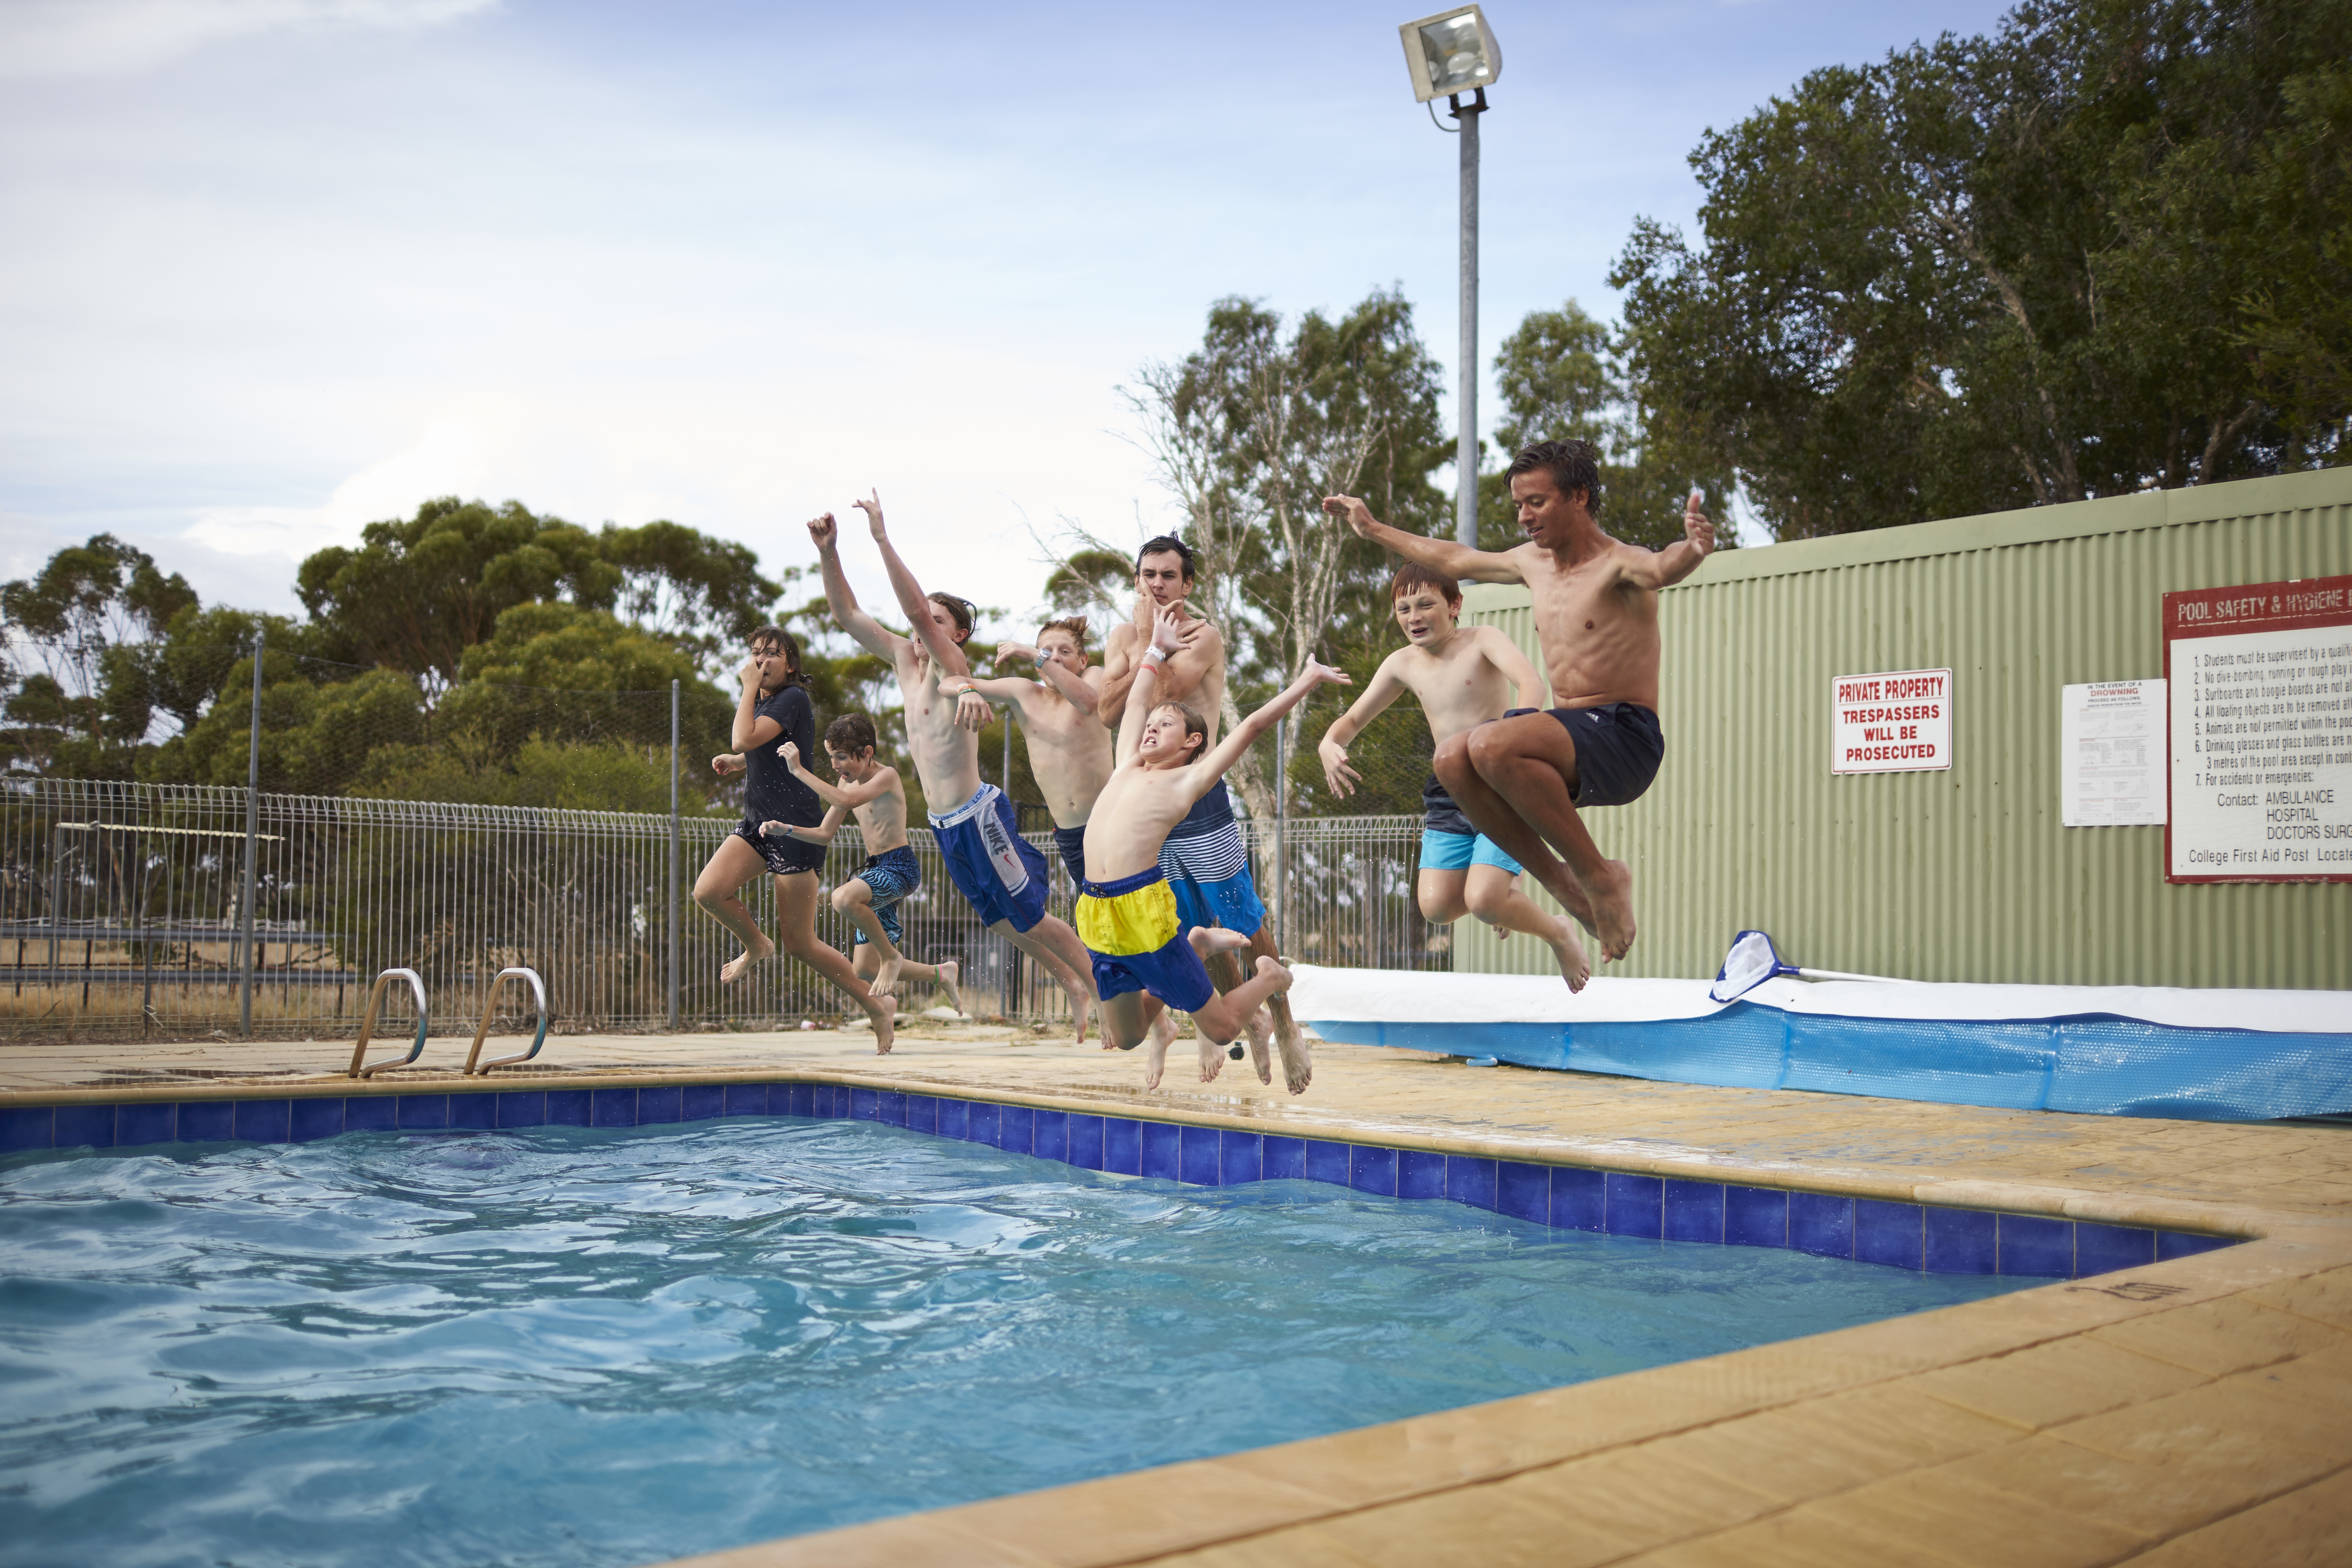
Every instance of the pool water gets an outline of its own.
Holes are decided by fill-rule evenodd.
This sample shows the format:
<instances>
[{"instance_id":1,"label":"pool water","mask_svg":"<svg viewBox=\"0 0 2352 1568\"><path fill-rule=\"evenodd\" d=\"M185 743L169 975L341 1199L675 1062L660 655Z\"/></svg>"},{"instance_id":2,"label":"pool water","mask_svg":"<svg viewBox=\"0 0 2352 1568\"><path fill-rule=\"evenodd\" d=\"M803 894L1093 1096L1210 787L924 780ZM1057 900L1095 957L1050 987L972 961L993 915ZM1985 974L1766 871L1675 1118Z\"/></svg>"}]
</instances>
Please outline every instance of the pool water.
<instances>
[{"instance_id":1,"label":"pool water","mask_svg":"<svg viewBox=\"0 0 2352 1568\"><path fill-rule=\"evenodd\" d=\"M1545 1227L1445 1202L1402 1202L1300 1181L1204 1188L1102 1174L870 1123L767 1119L624 1132L572 1128L437 1137L362 1132L304 1145L173 1146L132 1154L18 1156L0 1164L0 1561L12 1564L635 1563L1278 1442L1816 1332L2017 1289L2016 1279L1923 1275L1779 1250L1638 1240Z\"/></svg>"}]
</instances>

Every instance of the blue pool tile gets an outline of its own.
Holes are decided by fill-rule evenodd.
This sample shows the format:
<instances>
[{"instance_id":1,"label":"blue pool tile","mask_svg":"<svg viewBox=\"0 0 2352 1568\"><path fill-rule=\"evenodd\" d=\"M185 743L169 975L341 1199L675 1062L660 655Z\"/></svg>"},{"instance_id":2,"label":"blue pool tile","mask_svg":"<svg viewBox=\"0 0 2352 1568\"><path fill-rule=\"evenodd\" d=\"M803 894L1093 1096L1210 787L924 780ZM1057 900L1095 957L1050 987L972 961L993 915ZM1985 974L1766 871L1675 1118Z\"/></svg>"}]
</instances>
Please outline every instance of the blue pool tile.
<instances>
[{"instance_id":1,"label":"blue pool tile","mask_svg":"<svg viewBox=\"0 0 2352 1568\"><path fill-rule=\"evenodd\" d=\"M1392 1149L1360 1144L1349 1146L1349 1185L1356 1190L1381 1195L1392 1196L1396 1194L1398 1152Z\"/></svg>"},{"instance_id":2,"label":"blue pool tile","mask_svg":"<svg viewBox=\"0 0 2352 1568\"><path fill-rule=\"evenodd\" d=\"M2149 1229L2080 1222L2075 1224L2075 1276L2084 1277L2154 1262L2155 1233Z\"/></svg>"},{"instance_id":3,"label":"blue pool tile","mask_svg":"<svg viewBox=\"0 0 2352 1568\"><path fill-rule=\"evenodd\" d=\"M592 1090L584 1089L552 1089L546 1091L544 1109L545 1124L552 1126L589 1126L593 1121Z\"/></svg>"},{"instance_id":4,"label":"blue pool tile","mask_svg":"<svg viewBox=\"0 0 2352 1568\"><path fill-rule=\"evenodd\" d=\"M225 1100L181 1101L179 1119L179 1139L183 1142L222 1142L235 1137L233 1126L234 1102Z\"/></svg>"},{"instance_id":5,"label":"blue pool tile","mask_svg":"<svg viewBox=\"0 0 2352 1568\"><path fill-rule=\"evenodd\" d=\"M1203 1185L1220 1185L1220 1129L1185 1124L1179 1129L1179 1179L1187 1184Z\"/></svg>"},{"instance_id":6,"label":"blue pool tile","mask_svg":"<svg viewBox=\"0 0 2352 1568\"><path fill-rule=\"evenodd\" d=\"M1034 1111L1031 1153L1037 1158L1066 1163L1068 1112L1039 1109Z\"/></svg>"},{"instance_id":7,"label":"blue pool tile","mask_svg":"<svg viewBox=\"0 0 2352 1568\"><path fill-rule=\"evenodd\" d=\"M1799 1192L1790 1194L1789 1245L1795 1249L1818 1256L1843 1258L1853 1257L1853 1204L1852 1198Z\"/></svg>"},{"instance_id":8,"label":"blue pool tile","mask_svg":"<svg viewBox=\"0 0 2352 1568\"><path fill-rule=\"evenodd\" d=\"M1725 1186L1718 1183L1676 1179L1664 1180L1662 1199L1662 1229L1664 1239L1720 1244L1725 1239Z\"/></svg>"},{"instance_id":9,"label":"blue pool tile","mask_svg":"<svg viewBox=\"0 0 2352 1568\"><path fill-rule=\"evenodd\" d=\"M1303 1179L1306 1173L1306 1142L1303 1139L1267 1135L1264 1139L1264 1146L1261 1167L1263 1180Z\"/></svg>"},{"instance_id":10,"label":"blue pool tile","mask_svg":"<svg viewBox=\"0 0 2352 1568\"><path fill-rule=\"evenodd\" d=\"M809 1115L816 1119L835 1119L840 1114L836 1102L837 1086L821 1083L808 1085L810 1090Z\"/></svg>"},{"instance_id":11,"label":"blue pool tile","mask_svg":"<svg viewBox=\"0 0 2352 1568\"><path fill-rule=\"evenodd\" d=\"M338 1097L298 1099L291 1102L290 1131L293 1142L309 1142L340 1135L344 1130L344 1100Z\"/></svg>"},{"instance_id":12,"label":"blue pool tile","mask_svg":"<svg viewBox=\"0 0 2352 1568\"><path fill-rule=\"evenodd\" d=\"M885 1090L880 1093L878 1121L884 1124L903 1127L907 1124L906 1096L902 1091Z\"/></svg>"},{"instance_id":13,"label":"blue pool tile","mask_svg":"<svg viewBox=\"0 0 2352 1568\"><path fill-rule=\"evenodd\" d=\"M677 1122L683 1119L683 1095L680 1086L656 1086L642 1088L638 1091L636 1121L639 1125Z\"/></svg>"},{"instance_id":14,"label":"blue pool tile","mask_svg":"<svg viewBox=\"0 0 2352 1568\"><path fill-rule=\"evenodd\" d=\"M1104 1117L1068 1112L1065 1159L1072 1165L1080 1169L1099 1170L1104 1169L1104 1141L1105 1121Z\"/></svg>"},{"instance_id":15,"label":"blue pool tile","mask_svg":"<svg viewBox=\"0 0 2352 1568\"><path fill-rule=\"evenodd\" d=\"M723 1087L723 1115L730 1117L758 1116L770 1113L768 1100L770 1086L763 1084L731 1084Z\"/></svg>"},{"instance_id":16,"label":"blue pool tile","mask_svg":"<svg viewBox=\"0 0 2352 1568\"><path fill-rule=\"evenodd\" d=\"M449 1124L452 1128L470 1130L489 1130L497 1126L497 1095L490 1092L452 1094L449 1100Z\"/></svg>"},{"instance_id":17,"label":"blue pool tile","mask_svg":"<svg viewBox=\"0 0 2352 1568\"><path fill-rule=\"evenodd\" d=\"M1791 1245L1790 1235L1790 1195L1785 1190L1731 1185L1726 1189L1725 1240L1727 1244L1784 1248Z\"/></svg>"},{"instance_id":18,"label":"blue pool tile","mask_svg":"<svg viewBox=\"0 0 2352 1568\"><path fill-rule=\"evenodd\" d=\"M1605 1226L1608 1234L1656 1239L1662 1234L1663 1182L1661 1178L1618 1173L1605 1173Z\"/></svg>"},{"instance_id":19,"label":"blue pool tile","mask_svg":"<svg viewBox=\"0 0 2352 1568\"><path fill-rule=\"evenodd\" d=\"M1408 1199L1434 1199L1447 1196L1447 1159L1443 1153L1414 1150L1396 1151L1396 1196Z\"/></svg>"},{"instance_id":20,"label":"blue pool tile","mask_svg":"<svg viewBox=\"0 0 2352 1568\"><path fill-rule=\"evenodd\" d=\"M592 1125L601 1128L616 1128L634 1127L638 1122L637 1107L638 1091L633 1089L593 1090Z\"/></svg>"},{"instance_id":21,"label":"blue pool tile","mask_svg":"<svg viewBox=\"0 0 2352 1568\"><path fill-rule=\"evenodd\" d=\"M1520 1162L1496 1161L1496 1208L1505 1215L1538 1224L1549 1224L1551 1167Z\"/></svg>"},{"instance_id":22,"label":"blue pool tile","mask_svg":"<svg viewBox=\"0 0 2352 1568\"><path fill-rule=\"evenodd\" d=\"M1323 1140L1304 1140L1303 1173L1305 1179L1342 1185L1348 1184L1349 1169L1349 1145Z\"/></svg>"},{"instance_id":23,"label":"blue pool tile","mask_svg":"<svg viewBox=\"0 0 2352 1568\"><path fill-rule=\"evenodd\" d=\"M1450 1199L1479 1208L1492 1210L1498 1207L1498 1164L1495 1160L1468 1156L1446 1156L1444 1194Z\"/></svg>"},{"instance_id":24,"label":"blue pool tile","mask_svg":"<svg viewBox=\"0 0 2352 1568\"><path fill-rule=\"evenodd\" d=\"M1605 1224L1605 1176L1601 1171L1578 1167L1556 1167L1551 1173L1549 1224L1555 1227L1601 1232Z\"/></svg>"},{"instance_id":25,"label":"blue pool tile","mask_svg":"<svg viewBox=\"0 0 2352 1568\"><path fill-rule=\"evenodd\" d=\"M1857 1198L1854 1202L1854 1258L1860 1261L1916 1270L1923 1268L1923 1205Z\"/></svg>"},{"instance_id":26,"label":"blue pool tile","mask_svg":"<svg viewBox=\"0 0 2352 1568\"><path fill-rule=\"evenodd\" d=\"M395 1097L398 1127L404 1131L423 1131L446 1130L449 1124L448 1111L449 1095L403 1095Z\"/></svg>"},{"instance_id":27,"label":"blue pool tile","mask_svg":"<svg viewBox=\"0 0 2352 1568\"><path fill-rule=\"evenodd\" d=\"M395 1098L387 1094L349 1097L345 1103L343 1126L345 1131L390 1131L397 1127L397 1107Z\"/></svg>"},{"instance_id":28,"label":"blue pool tile","mask_svg":"<svg viewBox=\"0 0 2352 1568\"><path fill-rule=\"evenodd\" d=\"M853 1088L850 1092L849 1119L856 1121L879 1121L881 1096L878 1090Z\"/></svg>"},{"instance_id":29,"label":"blue pool tile","mask_svg":"<svg viewBox=\"0 0 2352 1568\"><path fill-rule=\"evenodd\" d=\"M1108 1173L1133 1175L1140 1173L1141 1123L1128 1118L1105 1118L1103 1163L1100 1168Z\"/></svg>"},{"instance_id":30,"label":"blue pool tile","mask_svg":"<svg viewBox=\"0 0 2352 1568\"><path fill-rule=\"evenodd\" d=\"M970 1121L971 1102L955 1099L940 1099L936 1112L938 1136L968 1141L971 1137Z\"/></svg>"},{"instance_id":31,"label":"blue pool tile","mask_svg":"<svg viewBox=\"0 0 2352 1568\"><path fill-rule=\"evenodd\" d=\"M2064 1219L2004 1215L1999 1216L1999 1272L2005 1276L2066 1278L2074 1273L2074 1224Z\"/></svg>"},{"instance_id":32,"label":"blue pool tile","mask_svg":"<svg viewBox=\"0 0 2352 1568\"><path fill-rule=\"evenodd\" d=\"M135 1146L171 1142L177 1140L177 1104L170 1101L141 1101L121 1105L117 1123L118 1145ZM0 1137L0 1148L6 1147L5 1137Z\"/></svg>"},{"instance_id":33,"label":"blue pool tile","mask_svg":"<svg viewBox=\"0 0 2352 1568\"><path fill-rule=\"evenodd\" d=\"M547 1095L545 1091L505 1091L497 1095L498 1126L501 1128L527 1128L543 1125L547 1121Z\"/></svg>"},{"instance_id":34,"label":"blue pool tile","mask_svg":"<svg viewBox=\"0 0 2352 1568\"><path fill-rule=\"evenodd\" d=\"M53 1147L54 1107L26 1107L0 1110L0 1153Z\"/></svg>"},{"instance_id":35,"label":"blue pool tile","mask_svg":"<svg viewBox=\"0 0 2352 1568\"><path fill-rule=\"evenodd\" d=\"M269 1142L288 1142L290 1126L290 1101L283 1100L239 1100L235 1102L234 1135L238 1141ZM64 1108L60 1108L60 1145L64 1144L63 1113Z\"/></svg>"},{"instance_id":36,"label":"blue pool tile","mask_svg":"<svg viewBox=\"0 0 2352 1568\"><path fill-rule=\"evenodd\" d=\"M728 1114L729 1085L689 1085L681 1087L681 1119L689 1121L719 1118Z\"/></svg>"},{"instance_id":37,"label":"blue pool tile","mask_svg":"<svg viewBox=\"0 0 2352 1568\"><path fill-rule=\"evenodd\" d=\"M936 1134L939 1102L936 1097L908 1093L905 1098L905 1125L910 1130L930 1134Z\"/></svg>"},{"instance_id":38,"label":"blue pool tile","mask_svg":"<svg viewBox=\"0 0 2352 1568\"><path fill-rule=\"evenodd\" d=\"M1034 1153L1035 1113L1033 1107L1004 1105L999 1108L997 1146L1006 1152L1024 1155Z\"/></svg>"},{"instance_id":39,"label":"blue pool tile","mask_svg":"<svg viewBox=\"0 0 2352 1568\"><path fill-rule=\"evenodd\" d=\"M813 1116L814 1086L805 1082L770 1086L770 1112L799 1117Z\"/></svg>"},{"instance_id":40,"label":"blue pool tile","mask_svg":"<svg viewBox=\"0 0 2352 1568\"><path fill-rule=\"evenodd\" d=\"M1931 1273L1986 1275L1997 1273L1997 1215L1988 1212L1927 1206L1925 1210L1925 1269Z\"/></svg>"},{"instance_id":41,"label":"blue pool tile","mask_svg":"<svg viewBox=\"0 0 2352 1568\"><path fill-rule=\"evenodd\" d=\"M1219 1177L1221 1185L1258 1181L1263 1174L1264 1135L1225 1130L1220 1134L1219 1153Z\"/></svg>"},{"instance_id":42,"label":"blue pool tile","mask_svg":"<svg viewBox=\"0 0 2352 1568\"><path fill-rule=\"evenodd\" d=\"M55 1107L55 1146L61 1148L89 1147L106 1148L114 1146L116 1113L112 1104L76 1104ZM283 1131L269 1141L283 1141Z\"/></svg>"},{"instance_id":43,"label":"blue pool tile","mask_svg":"<svg viewBox=\"0 0 2352 1568\"><path fill-rule=\"evenodd\" d=\"M1174 1181L1181 1179L1180 1154L1180 1129L1172 1124L1147 1121L1139 1124L1141 1131L1140 1173L1143 1176Z\"/></svg>"},{"instance_id":44,"label":"blue pool tile","mask_svg":"<svg viewBox=\"0 0 2352 1568\"><path fill-rule=\"evenodd\" d=\"M999 1144L1001 1107L993 1101L968 1101L967 1141L992 1146Z\"/></svg>"},{"instance_id":45,"label":"blue pool tile","mask_svg":"<svg viewBox=\"0 0 2352 1568\"><path fill-rule=\"evenodd\" d=\"M2231 1237L2160 1230L2156 1237L2157 1256L2159 1261L2196 1255L2235 1244Z\"/></svg>"}]
</instances>

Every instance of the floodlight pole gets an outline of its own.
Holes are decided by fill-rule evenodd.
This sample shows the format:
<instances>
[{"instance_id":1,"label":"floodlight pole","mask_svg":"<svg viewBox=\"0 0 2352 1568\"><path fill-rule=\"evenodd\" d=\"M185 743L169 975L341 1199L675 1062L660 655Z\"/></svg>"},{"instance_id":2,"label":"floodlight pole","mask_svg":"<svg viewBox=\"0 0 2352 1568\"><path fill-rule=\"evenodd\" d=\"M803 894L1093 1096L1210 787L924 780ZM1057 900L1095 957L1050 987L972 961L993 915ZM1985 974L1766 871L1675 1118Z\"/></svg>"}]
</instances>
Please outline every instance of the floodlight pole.
<instances>
[{"instance_id":1,"label":"floodlight pole","mask_svg":"<svg viewBox=\"0 0 2352 1568\"><path fill-rule=\"evenodd\" d=\"M1478 340L1479 116L1487 110L1485 89L1480 87L1467 104L1461 94L1449 95L1449 115L1459 122L1460 157L1460 209L1459 429L1457 458L1456 540L1465 547L1477 548L1479 454L1477 426Z\"/></svg>"}]
</instances>

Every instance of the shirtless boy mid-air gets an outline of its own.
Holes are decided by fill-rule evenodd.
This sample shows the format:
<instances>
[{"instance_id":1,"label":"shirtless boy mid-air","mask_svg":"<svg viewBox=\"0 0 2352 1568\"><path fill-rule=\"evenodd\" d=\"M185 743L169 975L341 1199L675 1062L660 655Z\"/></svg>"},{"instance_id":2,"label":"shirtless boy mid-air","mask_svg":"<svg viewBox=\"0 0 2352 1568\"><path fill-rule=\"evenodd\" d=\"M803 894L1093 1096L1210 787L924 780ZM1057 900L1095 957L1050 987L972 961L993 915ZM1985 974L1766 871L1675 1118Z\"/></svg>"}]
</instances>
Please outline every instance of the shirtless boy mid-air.
<instances>
[{"instance_id":1,"label":"shirtless boy mid-air","mask_svg":"<svg viewBox=\"0 0 2352 1568\"><path fill-rule=\"evenodd\" d=\"M890 632L860 608L839 562L837 524L830 512L810 521L809 531L819 550L824 584L835 619L863 647L891 662L900 688L910 756L930 809L929 822L950 879L985 924L1040 963L1067 993L1077 1041L1084 1041L1094 1001L1087 952L1070 925L1045 912L1047 866L1041 853L1019 836L1012 804L979 775L977 728L959 725L958 708L967 702L985 716L987 702L974 692L961 645L971 630L970 606L945 595L926 595L888 541L878 498L855 503L866 513L895 594L918 635L913 639Z\"/></svg>"},{"instance_id":2,"label":"shirtless boy mid-air","mask_svg":"<svg viewBox=\"0 0 2352 1568\"><path fill-rule=\"evenodd\" d=\"M1210 983L1202 953L1244 943L1241 933L1181 921L1160 858L1169 832L1273 722L1324 681L1347 681L1345 674L1312 662L1290 687L1242 721L1222 743L1211 747L1205 718L1184 705L1156 699L1158 668L1182 645L1176 609L1160 607L1127 698L1117 745L1118 763L1097 799L1086 831L1085 858L1089 875L1077 907L1077 925L1090 952L1108 1037L1122 1049L1148 1042L1146 1088L1158 1088L1171 1032L1155 1027L1168 1007L1190 1012L1200 1034L1201 1081L1212 1080L1224 1063L1221 1046L1241 1033L1247 1015L1291 984L1291 975L1271 956L1257 956L1254 976L1222 995Z\"/></svg>"},{"instance_id":3,"label":"shirtless boy mid-air","mask_svg":"<svg viewBox=\"0 0 2352 1568\"><path fill-rule=\"evenodd\" d=\"M1371 720L1408 690L1418 699L1437 743L1503 716L1520 701L1535 701L1539 689L1533 666L1506 634L1493 626L1458 626L1462 597L1458 584L1428 567L1408 561L1391 581L1392 607L1408 645L1387 657L1357 702L1328 728L1318 749L1329 789L1341 799L1352 795L1360 776L1349 764L1347 748ZM1422 789L1425 814L1416 896L1425 920L1449 925L1468 912L1503 931L1532 934L1550 947L1571 991L1581 990L1590 975L1589 962L1570 921L1537 908L1518 888L1519 863L1472 826L1434 774Z\"/></svg>"},{"instance_id":4,"label":"shirtless boy mid-air","mask_svg":"<svg viewBox=\"0 0 2352 1568\"><path fill-rule=\"evenodd\" d=\"M1018 710L1033 774L1054 820L1056 844L1075 889L1087 879L1082 844L1088 816L1113 766L1113 737L1094 716L1104 670L1088 663L1085 647L1087 622L1083 616L1051 620L1040 628L1035 646L1003 643L996 651L997 668L1022 661L1036 667L1037 680L1007 675L972 681L973 689L988 699L1010 702Z\"/></svg>"},{"instance_id":5,"label":"shirtless boy mid-air","mask_svg":"<svg viewBox=\"0 0 2352 1568\"><path fill-rule=\"evenodd\" d=\"M1538 442L1518 454L1506 472L1526 542L1496 554L1378 523L1359 498L1331 496L1322 505L1360 536L1450 577L1527 585L1556 708L1541 712L1517 712L1453 736L1438 746L1433 770L1473 825L1513 857L1600 939L1605 961L1623 958L1636 938L1631 870L1601 856L1580 814L1594 806L1628 804L1647 790L1663 759L1664 742L1655 710L1659 678L1658 590L1689 577L1715 549L1716 536L1693 491L1684 513L1685 537L1658 552L1626 544L1603 532L1594 514L1600 490L1597 461L1585 442Z\"/></svg>"}]
</instances>

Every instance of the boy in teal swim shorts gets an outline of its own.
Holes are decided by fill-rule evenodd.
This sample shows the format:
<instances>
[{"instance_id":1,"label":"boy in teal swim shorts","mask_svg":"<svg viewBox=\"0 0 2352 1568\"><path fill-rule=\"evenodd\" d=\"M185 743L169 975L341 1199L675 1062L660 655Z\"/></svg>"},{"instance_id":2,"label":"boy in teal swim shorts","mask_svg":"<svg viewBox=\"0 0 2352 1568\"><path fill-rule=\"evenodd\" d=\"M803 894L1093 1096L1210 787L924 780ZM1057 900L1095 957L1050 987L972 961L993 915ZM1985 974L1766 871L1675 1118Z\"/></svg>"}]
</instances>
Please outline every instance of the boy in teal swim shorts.
<instances>
[{"instance_id":1,"label":"boy in teal swim shorts","mask_svg":"<svg viewBox=\"0 0 2352 1568\"><path fill-rule=\"evenodd\" d=\"M1201 1079L1210 1082L1224 1064L1223 1047L1243 1032L1246 1019L1264 1001L1288 989L1292 978L1274 957L1258 956L1255 974L1225 994L1215 991L1202 961L1206 951L1247 945L1248 933L1199 926L1185 933L1160 858L1170 831L1273 723L1322 682L1348 680L1342 672L1312 662L1289 688L1244 721L1213 750L1202 717L1181 704L1155 700L1159 667L1183 645L1177 611L1166 605L1158 611L1123 712L1113 770L1087 819L1084 853L1087 875L1076 912L1078 933L1088 948L1108 1040L1124 1050L1147 1043L1146 1087L1159 1086L1173 1030L1167 1008L1191 1013L1201 1040Z\"/></svg>"},{"instance_id":2,"label":"boy in teal swim shorts","mask_svg":"<svg viewBox=\"0 0 2352 1568\"><path fill-rule=\"evenodd\" d=\"M1539 689L1532 664L1504 632L1493 626L1458 626L1462 593L1456 581L1422 563L1407 562L1391 581L1392 607L1408 645L1387 657L1357 702L1328 730L1318 749L1329 789L1342 799L1352 794L1361 776L1349 765L1347 749L1372 719L1408 691L1419 699L1437 744L1537 700ZM1538 909L1519 888L1520 864L1471 824L1433 773L1423 785L1424 825L1416 891L1423 916L1433 923L1450 924L1468 912L1507 935L1513 931L1532 934L1550 947L1571 991L1580 990L1589 977L1589 961L1570 922Z\"/></svg>"}]
</instances>

